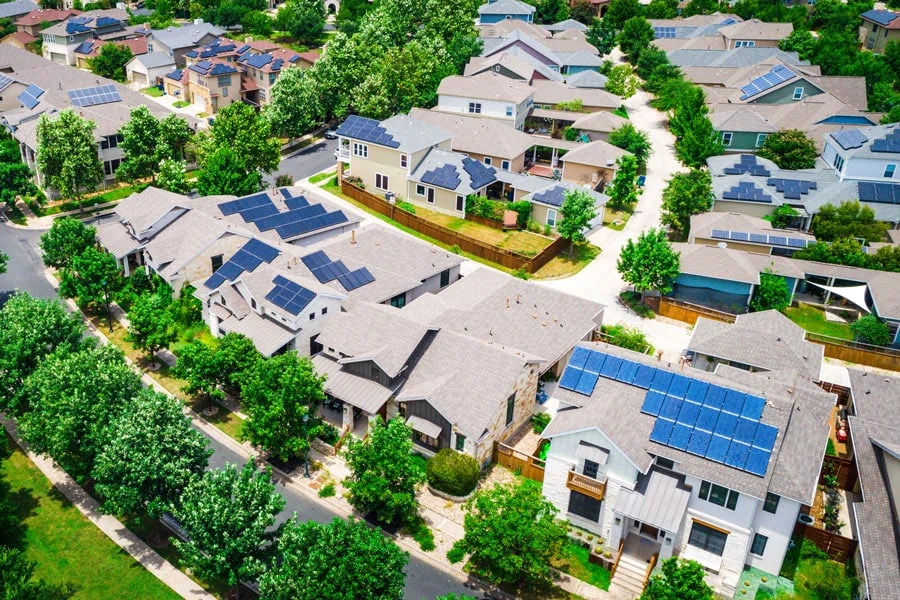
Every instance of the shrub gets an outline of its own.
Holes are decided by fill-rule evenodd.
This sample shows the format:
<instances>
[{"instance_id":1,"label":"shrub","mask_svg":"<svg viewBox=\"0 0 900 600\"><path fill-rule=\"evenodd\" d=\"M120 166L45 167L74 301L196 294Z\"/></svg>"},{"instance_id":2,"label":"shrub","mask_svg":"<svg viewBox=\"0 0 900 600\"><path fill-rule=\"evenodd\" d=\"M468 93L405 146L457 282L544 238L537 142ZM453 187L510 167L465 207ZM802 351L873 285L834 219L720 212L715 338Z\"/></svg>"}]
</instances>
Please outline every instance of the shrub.
<instances>
[{"instance_id":1,"label":"shrub","mask_svg":"<svg viewBox=\"0 0 900 600\"><path fill-rule=\"evenodd\" d=\"M484 218L493 220L502 221L504 212L506 208L506 203L498 201L491 200L483 196L471 195L466 198L465 207L466 214L472 214Z\"/></svg>"},{"instance_id":2,"label":"shrub","mask_svg":"<svg viewBox=\"0 0 900 600\"><path fill-rule=\"evenodd\" d=\"M472 457L448 448L441 450L432 458L428 461L426 470L428 483L435 489L454 496L465 496L474 490L479 478L480 473L477 461Z\"/></svg>"},{"instance_id":3,"label":"shrub","mask_svg":"<svg viewBox=\"0 0 900 600\"><path fill-rule=\"evenodd\" d=\"M435 548L434 538L432 530L427 526L422 518L418 517L409 527L411 534L422 550L428 552L434 550Z\"/></svg>"},{"instance_id":4,"label":"shrub","mask_svg":"<svg viewBox=\"0 0 900 600\"><path fill-rule=\"evenodd\" d=\"M563 132L563 137L568 141L575 141L578 137L578 130L568 125Z\"/></svg>"},{"instance_id":5,"label":"shrub","mask_svg":"<svg viewBox=\"0 0 900 600\"><path fill-rule=\"evenodd\" d=\"M826 455L829 456L837 456L836 449L833 441L830 437L827 442L826 451Z\"/></svg>"},{"instance_id":6,"label":"shrub","mask_svg":"<svg viewBox=\"0 0 900 600\"><path fill-rule=\"evenodd\" d=\"M332 497L336 495L336 490L334 482L330 482L321 488L318 493L319 497L325 498Z\"/></svg>"},{"instance_id":7,"label":"shrub","mask_svg":"<svg viewBox=\"0 0 900 600\"><path fill-rule=\"evenodd\" d=\"M320 421L320 432L317 437L328 445L333 446L337 443L340 437L340 431L333 425L325 421Z\"/></svg>"},{"instance_id":8,"label":"shrub","mask_svg":"<svg viewBox=\"0 0 900 600\"><path fill-rule=\"evenodd\" d=\"M395 204L399 209L403 210L412 214L416 214L416 210L414 205L406 201L400 200Z\"/></svg>"},{"instance_id":9,"label":"shrub","mask_svg":"<svg viewBox=\"0 0 900 600\"><path fill-rule=\"evenodd\" d=\"M540 233L542 230L541 225L532 219L528 219L526 228L529 232L536 233Z\"/></svg>"},{"instance_id":10,"label":"shrub","mask_svg":"<svg viewBox=\"0 0 900 600\"><path fill-rule=\"evenodd\" d=\"M288 174L281 174L276 176L275 181L275 187L281 187L292 186L294 182L293 177Z\"/></svg>"},{"instance_id":11,"label":"shrub","mask_svg":"<svg viewBox=\"0 0 900 600\"><path fill-rule=\"evenodd\" d=\"M544 227L543 231L544 235L548 236L552 235L552 228L549 224L545 224Z\"/></svg>"},{"instance_id":12,"label":"shrub","mask_svg":"<svg viewBox=\"0 0 900 600\"><path fill-rule=\"evenodd\" d=\"M520 268L513 272L513 276L520 279L527 280L530 278L529 274L524 268Z\"/></svg>"},{"instance_id":13,"label":"shrub","mask_svg":"<svg viewBox=\"0 0 900 600\"><path fill-rule=\"evenodd\" d=\"M517 212L517 226L524 229L527 225L532 211L532 206L530 202L526 201L509 202L505 207L506 210L511 210Z\"/></svg>"},{"instance_id":14,"label":"shrub","mask_svg":"<svg viewBox=\"0 0 900 600\"><path fill-rule=\"evenodd\" d=\"M532 416L533 430L536 433L541 433L547 426L551 420L551 416L547 413L537 413Z\"/></svg>"}]
</instances>

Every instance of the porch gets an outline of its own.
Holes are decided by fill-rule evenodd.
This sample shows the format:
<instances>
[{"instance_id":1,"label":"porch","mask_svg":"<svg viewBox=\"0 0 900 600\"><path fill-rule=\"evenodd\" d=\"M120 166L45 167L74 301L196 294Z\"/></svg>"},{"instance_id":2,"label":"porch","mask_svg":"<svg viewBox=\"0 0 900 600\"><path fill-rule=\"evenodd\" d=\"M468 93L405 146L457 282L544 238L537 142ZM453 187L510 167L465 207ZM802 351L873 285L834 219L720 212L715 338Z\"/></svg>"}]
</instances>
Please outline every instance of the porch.
<instances>
[{"instance_id":1,"label":"porch","mask_svg":"<svg viewBox=\"0 0 900 600\"><path fill-rule=\"evenodd\" d=\"M319 409L318 414L319 416L342 432L349 429L351 434L361 439L365 437L368 431L369 423L369 419L373 416L362 412L361 410L334 398L328 397L325 402Z\"/></svg>"}]
</instances>

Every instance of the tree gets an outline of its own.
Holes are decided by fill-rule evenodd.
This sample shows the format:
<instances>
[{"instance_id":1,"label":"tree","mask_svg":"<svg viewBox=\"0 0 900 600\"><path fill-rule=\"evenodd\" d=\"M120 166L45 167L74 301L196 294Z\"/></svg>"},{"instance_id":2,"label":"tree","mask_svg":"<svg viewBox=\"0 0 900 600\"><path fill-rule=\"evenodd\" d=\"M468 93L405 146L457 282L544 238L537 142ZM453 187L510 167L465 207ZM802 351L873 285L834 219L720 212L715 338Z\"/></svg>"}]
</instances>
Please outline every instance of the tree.
<instances>
[{"instance_id":1,"label":"tree","mask_svg":"<svg viewBox=\"0 0 900 600\"><path fill-rule=\"evenodd\" d=\"M92 58L88 59L88 64L92 72L97 75L118 81L125 81L126 77L125 66L133 57L132 52L128 46L111 43L107 43L102 46L98 55Z\"/></svg>"},{"instance_id":2,"label":"tree","mask_svg":"<svg viewBox=\"0 0 900 600\"><path fill-rule=\"evenodd\" d=\"M288 0L278 11L275 23L277 30L288 32L291 37L301 42L313 42L321 36L325 22L325 8L324 3L317 0Z\"/></svg>"},{"instance_id":3,"label":"tree","mask_svg":"<svg viewBox=\"0 0 900 600\"><path fill-rule=\"evenodd\" d=\"M324 111L315 80L309 71L292 66L282 72L272 88L270 103L265 109L264 115L269 121L274 131L291 138L302 136L324 121Z\"/></svg>"},{"instance_id":4,"label":"tree","mask_svg":"<svg viewBox=\"0 0 900 600\"><path fill-rule=\"evenodd\" d=\"M799 212L789 205L785 204L781 204L775 209L772 214L764 217L763 218L771 222L773 228L786 228L796 217L801 216Z\"/></svg>"},{"instance_id":5,"label":"tree","mask_svg":"<svg viewBox=\"0 0 900 600\"><path fill-rule=\"evenodd\" d=\"M0 201L13 206L18 196L33 193L35 187L32 182L32 174L28 166L22 163L19 145L9 134L2 132L0 136Z\"/></svg>"},{"instance_id":6,"label":"tree","mask_svg":"<svg viewBox=\"0 0 900 600\"><path fill-rule=\"evenodd\" d=\"M270 173L278 167L280 160L280 144L272 134L270 123L259 115L248 105L242 102L235 102L220 110L208 134L199 139L198 148L202 170L198 180L198 187L202 195L229 194L244 195L257 190L261 181L261 173Z\"/></svg>"},{"instance_id":7,"label":"tree","mask_svg":"<svg viewBox=\"0 0 900 600\"><path fill-rule=\"evenodd\" d=\"M95 124L78 115L70 108L59 113L56 119L52 119L43 113L39 119L36 129L37 145L37 170L46 184L55 189L64 197L76 200L82 211L81 198L83 193L95 189L97 185L103 181L104 174L98 155L98 149L93 132Z\"/></svg>"},{"instance_id":8,"label":"tree","mask_svg":"<svg viewBox=\"0 0 900 600\"><path fill-rule=\"evenodd\" d=\"M644 16L649 19L674 19L677 15L678 0L651 0L649 4L645 7Z\"/></svg>"},{"instance_id":9,"label":"tree","mask_svg":"<svg viewBox=\"0 0 900 600\"><path fill-rule=\"evenodd\" d=\"M425 479L425 472L412 456L412 431L399 416L385 423L379 415L374 421L368 437L363 441L353 440L348 444L346 459L351 475L343 481L350 494L350 503L364 514L372 514L377 522L388 524L410 522L417 512L416 489Z\"/></svg>"},{"instance_id":10,"label":"tree","mask_svg":"<svg viewBox=\"0 0 900 600\"><path fill-rule=\"evenodd\" d=\"M354 600L359 598L402 599L405 579L404 569L409 556L400 550L393 541L360 521L336 518L324 525L313 521L301 523L294 517L284 525L277 543L277 554L280 559L259 580L261 600Z\"/></svg>"},{"instance_id":11,"label":"tree","mask_svg":"<svg viewBox=\"0 0 900 600\"><path fill-rule=\"evenodd\" d=\"M642 14L642 7L638 0L612 0L606 13L603 18L603 22L608 22L611 27L616 30L621 30L627 20Z\"/></svg>"},{"instance_id":12,"label":"tree","mask_svg":"<svg viewBox=\"0 0 900 600\"><path fill-rule=\"evenodd\" d=\"M606 19L594 19L591 23L586 33L586 40L597 49L599 56L604 56L609 54L615 46L616 42L616 31L614 26Z\"/></svg>"},{"instance_id":13,"label":"tree","mask_svg":"<svg viewBox=\"0 0 900 600\"><path fill-rule=\"evenodd\" d=\"M768 136L757 154L761 157L774 161L781 169L793 170L814 168L818 152L815 142L807 136L802 130L794 129L783 129L775 132Z\"/></svg>"},{"instance_id":14,"label":"tree","mask_svg":"<svg viewBox=\"0 0 900 600\"><path fill-rule=\"evenodd\" d=\"M219 388L225 383L225 374L221 367L218 352L200 340L192 340L178 352L178 359L174 369L174 375L187 383L181 390L192 396L200 395L206 398L208 403L214 400L224 399L225 393Z\"/></svg>"},{"instance_id":15,"label":"tree","mask_svg":"<svg viewBox=\"0 0 900 600\"><path fill-rule=\"evenodd\" d=\"M559 555L568 539L564 522L556 519L557 508L542 496L540 485L527 480L517 485L496 485L490 489L479 491L466 505L466 514L464 518L465 536L456 542L447 557L453 562L459 562L466 554L478 575L495 584L514 586L518 589L529 590L545 589L551 584L553 571L551 560Z\"/></svg>"},{"instance_id":16,"label":"tree","mask_svg":"<svg viewBox=\"0 0 900 600\"><path fill-rule=\"evenodd\" d=\"M650 229L640 234L637 240L629 239L621 251L617 264L617 268L624 281L630 284L643 295L649 290L657 290L661 295L671 291L673 282L680 272L680 254L672 250L661 229Z\"/></svg>"},{"instance_id":17,"label":"tree","mask_svg":"<svg viewBox=\"0 0 900 600\"><path fill-rule=\"evenodd\" d=\"M183 160L185 156L185 149L194 135L193 131L187 121L173 113L168 115L159 121L158 130L158 136L156 142L156 160L161 161L166 159L177 160Z\"/></svg>"},{"instance_id":18,"label":"tree","mask_svg":"<svg viewBox=\"0 0 900 600\"><path fill-rule=\"evenodd\" d=\"M597 16L597 9L587 0L577 0L571 5L569 17L573 19L589 26L593 23Z\"/></svg>"},{"instance_id":19,"label":"tree","mask_svg":"<svg viewBox=\"0 0 900 600\"><path fill-rule=\"evenodd\" d=\"M637 188L636 184L637 170L637 160L633 156L625 154L617 159L617 169L608 194L610 198L609 206L619 209L631 209L637 201Z\"/></svg>"},{"instance_id":20,"label":"tree","mask_svg":"<svg viewBox=\"0 0 900 600\"><path fill-rule=\"evenodd\" d=\"M593 219L597 216L596 201L587 191L580 189L574 189L566 192L560 211L561 218L557 225L557 231L562 238L569 240L569 255L571 259L574 252L574 244L586 241L585 232Z\"/></svg>"},{"instance_id":21,"label":"tree","mask_svg":"<svg viewBox=\"0 0 900 600\"><path fill-rule=\"evenodd\" d=\"M601 330L608 340L610 344L632 350L641 353L647 353L648 349L652 348L646 337L645 333L636 327L630 327L622 323L618 323L613 325L603 325Z\"/></svg>"},{"instance_id":22,"label":"tree","mask_svg":"<svg viewBox=\"0 0 900 600\"><path fill-rule=\"evenodd\" d=\"M71 266L74 258L81 255L86 249L97 247L96 228L87 226L77 219L69 217L62 217L54 220L49 230L40 237L39 245L43 253L43 261L46 266L65 270Z\"/></svg>"},{"instance_id":23,"label":"tree","mask_svg":"<svg viewBox=\"0 0 900 600\"><path fill-rule=\"evenodd\" d=\"M887 223L876 221L873 209L856 201L843 201L838 207L828 203L821 206L818 213L813 217L812 229L819 241L834 241L846 238L861 238L869 242L877 242L883 239L889 226Z\"/></svg>"},{"instance_id":24,"label":"tree","mask_svg":"<svg viewBox=\"0 0 900 600\"><path fill-rule=\"evenodd\" d=\"M188 194L191 190L191 186L187 180L186 175L186 165L185 161L165 159L159 163L159 170L156 183L157 187L174 193L183 194Z\"/></svg>"},{"instance_id":25,"label":"tree","mask_svg":"<svg viewBox=\"0 0 900 600\"><path fill-rule=\"evenodd\" d=\"M670 129L677 139L682 137L692 128L693 120L708 115L708 108L706 104L704 91L690 82L682 81L683 87L679 86L676 93L670 96L672 114L670 120Z\"/></svg>"},{"instance_id":26,"label":"tree","mask_svg":"<svg viewBox=\"0 0 900 600\"><path fill-rule=\"evenodd\" d=\"M663 192L661 222L677 231L685 239L690 229L690 216L708 211L712 208L714 196L712 189L712 181L710 173L705 170L693 169L686 173L676 173L672 178Z\"/></svg>"},{"instance_id":27,"label":"tree","mask_svg":"<svg viewBox=\"0 0 900 600\"><path fill-rule=\"evenodd\" d=\"M874 315L868 314L849 325L857 340L867 344L879 346L886 346L891 343L893 338L887 325Z\"/></svg>"},{"instance_id":28,"label":"tree","mask_svg":"<svg viewBox=\"0 0 900 600\"><path fill-rule=\"evenodd\" d=\"M537 0L535 16L535 22L540 23L554 23L563 21L569 18L569 5L563 0Z\"/></svg>"},{"instance_id":29,"label":"tree","mask_svg":"<svg viewBox=\"0 0 900 600\"><path fill-rule=\"evenodd\" d=\"M20 401L28 401L21 394L23 383L45 358L55 351L70 352L80 346L84 329L82 321L73 314L68 313L58 301L35 298L24 292L17 292L10 297L0 310L0 408L15 416L21 413Z\"/></svg>"},{"instance_id":30,"label":"tree","mask_svg":"<svg viewBox=\"0 0 900 600\"><path fill-rule=\"evenodd\" d=\"M705 572L700 564L691 560L682 560L674 557L665 560L662 565L662 574L651 576L639 600L713 600L714 596L713 591L704 580Z\"/></svg>"},{"instance_id":31,"label":"tree","mask_svg":"<svg viewBox=\"0 0 900 600\"><path fill-rule=\"evenodd\" d=\"M216 356L224 383L230 386L237 391L241 391L247 374L254 370L256 363L264 359L250 339L237 333L229 333L219 339Z\"/></svg>"},{"instance_id":32,"label":"tree","mask_svg":"<svg viewBox=\"0 0 900 600\"><path fill-rule=\"evenodd\" d=\"M239 597L239 581L254 579L263 573L263 547L273 537L266 531L275 524L275 517L284 508L285 502L272 483L270 470L258 471L249 460L240 471L231 463L220 469L206 471L203 476L190 482L182 494L174 514L186 533L188 541L173 540L183 562L203 579L225 579Z\"/></svg>"},{"instance_id":33,"label":"tree","mask_svg":"<svg viewBox=\"0 0 900 600\"><path fill-rule=\"evenodd\" d=\"M632 66L624 64L612 68L609 73L606 88L609 92L617 95L625 99L629 98L637 92L638 82L634 76Z\"/></svg>"},{"instance_id":34,"label":"tree","mask_svg":"<svg viewBox=\"0 0 900 600\"><path fill-rule=\"evenodd\" d=\"M633 65L637 64L642 52L649 47L655 38L654 29L646 19L641 16L636 16L627 20L624 24L621 32L618 37L619 46L629 62Z\"/></svg>"},{"instance_id":35,"label":"tree","mask_svg":"<svg viewBox=\"0 0 900 600\"><path fill-rule=\"evenodd\" d=\"M241 20L242 32L250 33L256 36L264 37L269 37L273 32L275 23L274 19L262 11L248 11Z\"/></svg>"},{"instance_id":36,"label":"tree","mask_svg":"<svg viewBox=\"0 0 900 600\"><path fill-rule=\"evenodd\" d=\"M159 294L143 294L134 301L128 314L129 324L126 340L133 344L135 348L145 351L154 365L156 364L156 353L177 339L177 334L171 313L167 309L169 303Z\"/></svg>"},{"instance_id":37,"label":"tree","mask_svg":"<svg viewBox=\"0 0 900 600\"><path fill-rule=\"evenodd\" d=\"M795 29L789 36L779 41L778 45L779 49L788 52L797 52L800 60L809 60L813 55L816 45L816 40L809 30L803 29Z\"/></svg>"},{"instance_id":38,"label":"tree","mask_svg":"<svg viewBox=\"0 0 900 600\"><path fill-rule=\"evenodd\" d=\"M323 389L324 377L317 375L310 360L292 351L256 363L255 368L245 374L242 390L242 404L248 416L242 427L242 432L251 443L266 450L273 456L284 462L306 454L309 449L309 438L317 433L316 410L326 398Z\"/></svg>"},{"instance_id":39,"label":"tree","mask_svg":"<svg viewBox=\"0 0 900 600\"><path fill-rule=\"evenodd\" d=\"M631 123L627 123L609 133L607 141L612 144L629 152L633 155L637 162L638 169L644 167L653 150L647 133L634 127Z\"/></svg>"},{"instance_id":40,"label":"tree","mask_svg":"<svg viewBox=\"0 0 900 600\"><path fill-rule=\"evenodd\" d=\"M658 66L665 65L670 65L667 55L664 51L651 44L640 51L640 56L635 66L637 74L646 80L650 77Z\"/></svg>"},{"instance_id":41,"label":"tree","mask_svg":"<svg viewBox=\"0 0 900 600\"><path fill-rule=\"evenodd\" d=\"M676 140L675 147L676 155L681 162L687 166L696 168L704 165L707 158L722 154L724 150L720 135L713 127L711 122L707 116L703 115L690 121L682 136Z\"/></svg>"},{"instance_id":42,"label":"tree","mask_svg":"<svg viewBox=\"0 0 900 600\"><path fill-rule=\"evenodd\" d=\"M110 423L133 399L141 388L140 378L125 361L120 350L110 344L92 348L85 348L73 353L57 352L45 359L26 381L23 387L23 397L28 399L30 410L23 413L19 420L20 431L23 438L35 452L49 456L64 470L76 480L83 483L87 480L93 468L96 456L110 440L108 434Z\"/></svg>"},{"instance_id":43,"label":"tree","mask_svg":"<svg viewBox=\"0 0 900 600\"><path fill-rule=\"evenodd\" d=\"M127 180L132 180L154 177L161 168L160 163L165 160L182 160L184 153L184 148L193 134L187 122L173 114L159 121L146 106L139 106L132 109L130 119L120 130L123 139L119 146L123 151L123 160L116 173L118 177Z\"/></svg>"},{"instance_id":44,"label":"tree","mask_svg":"<svg viewBox=\"0 0 900 600\"><path fill-rule=\"evenodd\" d=\"M752 311L757 312L769 310L775 310L782 312L791 305L791 290L786 281L782 276L772 273L770 269L765 272L760 274L760 283L756 288L750 303L750 307Z\"/></svg>"},{"instance_id":45,"label":"tree","mask_svg":"<svg viewBox=\"0 0 900 600\"><path fill-rule=\"evenodd\" d=\"M70 267L63 270L60 279L59 292L62 297L69 298L75 298L80 307L86 307L90 305L98 306L105 302L108 295L113 295L121 288L122 278L114 256L104 251L90 246L74 258Z\"/></svg>"},{"instance_id":46,"label":"tree","mask_svg":"<svg viewBox=\"0 0 900 600\"><path fill-rule=\"evenodd\" d=\"M9 260L9 256L0 250L0 274L6 273L7 269L7 265Z\"/></svg>"},{"instance_id":47,"label":"tree","mask_svg":"<svg viewBox=\"0 0 900 600\"><path fill-rule=\"evenodd\" d=\"M42 579L34 579L34 572L37 564L28 560L22 551L0 545L0 590L5 600L65 600L75 595L78 589L69 584L57 585L51 584Z\"/></svg>"},{"instance_id":48,"label":"tree","mask_svg":"<svg viewBox=\"0 0 900 600\"><path fill-rule=\"evenodd\" d=\"M111 422L108 441L99 452L92 473L105 512L121 515L135 515L145 511L152 518L156 519L177 502L182 491L205 470L211 452L205 437L192 427L179 402L145 387Z\"/></svg>"},{"instance_id":49,"label":"tree","mask_svg":"<svg viewBox=\"0 0 900 600\"><path fill-rule=\"evenodd\" d=\"M809 245L793 254L793 258L851 266L877 268L877 263L867 255L858 241L852 238L845 238L829 243L821 241Z\"/></svg>"},{"instance_id":50,"label":"tree","mask_svg":"<svg viewBox=\"0 0 900 600\"><path fill-rule=\"evenodd\" d=\"M684 12L684 16L687 17L699 14L711 14L718 10L718 3L714 0L690 0L687 5Z\"/></svg>"},{"instance_id":51,"label":"tree","mask_svg":"<svg viewBox=\"0 0 900 600\"><path fill-rule=\"evenodd\" d=\"M231 149L227 147L221 147L206 156L197 180L197 189L201 196L218 195L227 195L242 196L250 194L259 190L262 180L261 173L254 171L250 171L243 160Z\"/></svg>"}]
</instances>

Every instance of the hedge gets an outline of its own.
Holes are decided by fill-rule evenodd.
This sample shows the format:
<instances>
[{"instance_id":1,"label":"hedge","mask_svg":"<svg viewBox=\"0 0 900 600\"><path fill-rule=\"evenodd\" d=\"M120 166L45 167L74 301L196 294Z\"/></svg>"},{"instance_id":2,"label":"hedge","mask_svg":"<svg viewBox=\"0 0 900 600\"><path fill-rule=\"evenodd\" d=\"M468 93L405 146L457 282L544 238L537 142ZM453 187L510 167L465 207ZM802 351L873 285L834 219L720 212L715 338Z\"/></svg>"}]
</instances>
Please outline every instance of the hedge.
<instances>
[{"instance_id":1,"label":"hedge","mask_svg":"<svg viewBox=\"0 0 900 600\"><path fill-rule=\"evenodd\" d=\"M472 457L449 448L441 450L427 462L426 470L428 483L435 489L454 496L466 496L474 490L479 478L480 472L477 461Z\"/></svg>"}]
</instances>

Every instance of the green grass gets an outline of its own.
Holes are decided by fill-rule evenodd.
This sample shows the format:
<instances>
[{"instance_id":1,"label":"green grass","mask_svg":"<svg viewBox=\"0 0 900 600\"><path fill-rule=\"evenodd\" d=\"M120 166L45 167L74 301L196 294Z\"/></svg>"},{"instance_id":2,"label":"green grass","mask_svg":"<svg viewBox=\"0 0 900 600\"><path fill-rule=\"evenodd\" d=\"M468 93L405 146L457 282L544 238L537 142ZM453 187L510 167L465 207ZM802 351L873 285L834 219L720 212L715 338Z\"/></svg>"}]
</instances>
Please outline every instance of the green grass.
<instances>
[{"instance_id":1,"label":"green grass","mask_svg":"<svg viewBox=\"0 0 900 600\"><path fill-rule=\"evenodd\" d=\"M211 347L215 347L217 342L210 332L207 323L201 322L188 327L179 326L178 331L178 339L168 347L176 355L189 343L196 340L201 341Z\"/></svg>"},{"instance_id":2,"label":"green grass","mask_svg":"<svg viewBox=\"0 0 900 600\"><path fill-rule=\"evenodd\" d=\"M622 231L633 213L633 210L615 210L607 207L604 214L603 225L604 225L616 231Z\"/></svg>"},{"instance_id":3,"label":"green grass","mask_svg":"<svg viewBox=\"0 0 900 600\"><path fill-rule=\"evenodd\" d=\"M174 108L183 108L189 106L190 104L189 102L182 100L178 100L173 103Z\"/></svg>"},{"instance_id":4,"label":"green grass","mask_svg":"<svg viewBox=\"0 0 900 600\"><path fill-rule=\"evenodd\" d=\"M24 527L23 549L27 558L37 563L35 576L56 584L69 582L79 587L74 599L96 600L130 598L176 599L180 597L145 569L90 522L56 490L31 461L18 448L3 462L5 477L17 502L18 512ZM16 447L11 440L10 447Z\"/></svg>"},{"instance_id":5,"label":"green grass","mask_svg":"<svg viewBox=\"0 0 900 600\"><path fill-rule=\"evenodd\" d=\"M563 549L563 555L551 561L554 567L569 574L578 579L604 590L608 590L610 583L610 571L589 561L590 550L568 540Z\"/></svg>"},{"instance_id":6,"label":"green grass","mask_svg":"<svg viewBox=\"0 0 900 600\"><path fill-rule=\"evenodd\" d=\"M141 90L141 92L151 97L161 97L164 95L164 91L160 90L155 86L151 86L153 87L148 87Z\"/></svg>"},{"instance_id":7,"label":"green grass","mask_svg":"<svg viewBox=\"0 0 900 600\"><path fill-rule=\"evenodd\" d=\"M614 114L621 117L625 119L629 119L630 118L628 114L627 109L622 105L617 108L613 111L613 115Z\"/></svg>"},{"instance_id":8,"label":"green grass","mask_svg":"<svg viewBox=\"0 0 900 600\"><path fill-rule=\"evenodd\" d=\"M309 179L309 183L316 184L330 177L336 177L334 171L330 170L313 175Z\"/></svg>"},{"instance_id":9,"label":"green grass","mask_svg":"<svg viewBox=\"0 0 900 600\"><path fill-rule=\"evenodd\" d=\"M801 303L796 307L789 307L783 313L796 324L808 332L846 340L853 340L854 336L848 324L840 322L827 321L823 310L806 304Z\"/></svg>"},{"instance_id":10,"label":"green grass","mask_svg":"<svg viewBox=\"0 0 900 600\"><path fill-rule=\"evenodd\" d=\"M16 205L7 204L5 209L7 217L15 224L23 226L27 224L27 220L24 215Z\"/></svg>"},{"instance_id":11,"label":"green grass","mask_svg":"<svg viewBox=\"0 0 900 600\"><path fill-rule=\"evenodd\" d=\"M589 243L584 243L575 244L573 252L573 258L569 259L569 253L568 248L564 248L561 253L555 257L530 277L537 279L554 279L567 277L573 275L581 270L598 256L602 252L600 248Z\"/></svg>"},{"instance_id":12,"label":"green grass","mask_svg":"<svg viewBox=\"0 0 900 600\"><path fill-rule=\"evenodd\" d=\"M131 186L125 186L117 188L83 199L81 205L84 209L103 204L120 200L130 195L137 190ZM80 207L77 201L69 201L45 206L41 206L33 201L28 201L29 206L35 214L39 217L52 215L70 211L78 210Z\"/></svg>"}]
</instances>

